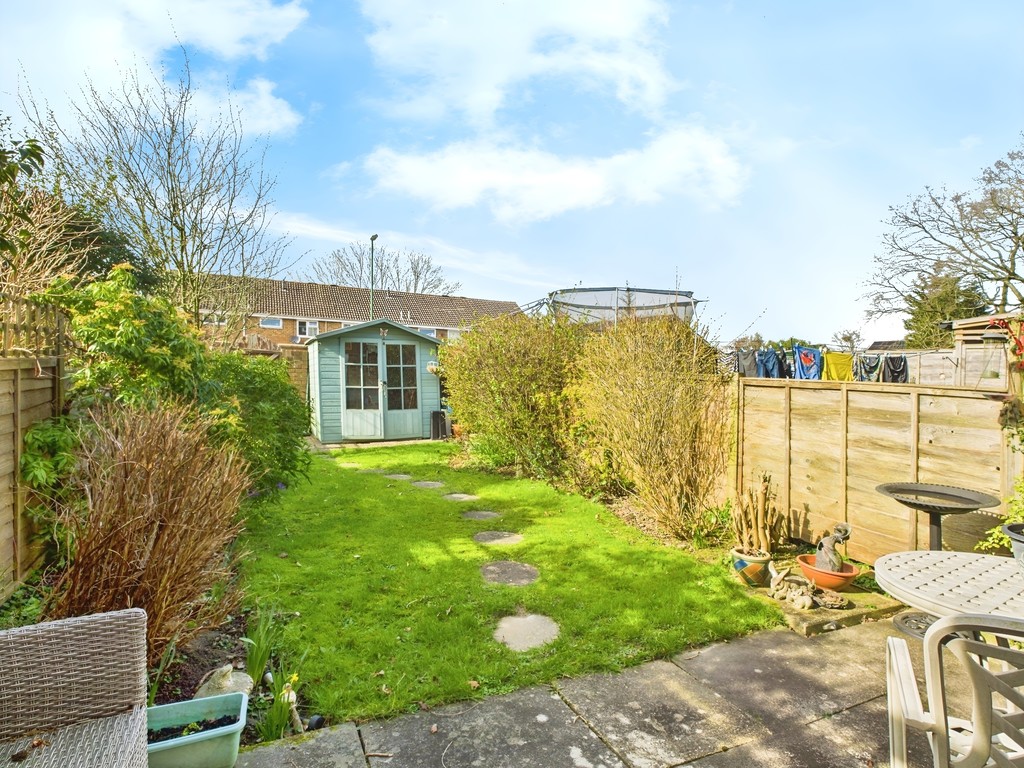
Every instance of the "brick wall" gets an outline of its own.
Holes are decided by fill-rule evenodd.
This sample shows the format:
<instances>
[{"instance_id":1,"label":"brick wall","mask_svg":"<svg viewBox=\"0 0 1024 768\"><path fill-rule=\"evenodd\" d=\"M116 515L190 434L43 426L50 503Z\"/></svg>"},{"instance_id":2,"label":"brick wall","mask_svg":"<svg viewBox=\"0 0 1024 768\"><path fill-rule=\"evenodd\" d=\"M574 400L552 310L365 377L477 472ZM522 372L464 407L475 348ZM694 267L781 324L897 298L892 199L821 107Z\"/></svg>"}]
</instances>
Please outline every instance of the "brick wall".
<instances>
[{"instance_id":1,"label":"brick wall","mask_svg":"<svg viewBox=\"0 0 1024 768\"><path fill-rule=\"evenodd\" d=\"M290 379L304 399L307 397L307 392L309 372L308 367L308 348L303 344L296 344L288 343L279 345L278 351L281 358L287 361Z\"/></svg>"}]
</instances>

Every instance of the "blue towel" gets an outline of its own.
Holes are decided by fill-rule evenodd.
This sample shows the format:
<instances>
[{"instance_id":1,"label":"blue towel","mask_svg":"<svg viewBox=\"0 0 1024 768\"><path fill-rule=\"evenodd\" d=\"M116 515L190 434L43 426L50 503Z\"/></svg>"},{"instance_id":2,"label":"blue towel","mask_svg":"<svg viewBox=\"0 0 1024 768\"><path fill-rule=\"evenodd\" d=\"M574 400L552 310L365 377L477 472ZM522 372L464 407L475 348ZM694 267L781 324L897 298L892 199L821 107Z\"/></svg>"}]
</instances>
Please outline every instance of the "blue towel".
<instances>
[{"instance_id":1,"label":"blue towel","mask_svg":"<svg viewBox=\"0 0 1024 768\"><path fill-rule=\"evenodd\" d=\"M784 378L782 363L780 360L780 356L775 349L768 347L759 351L758 356L758 370L759 376L770 378Z\"/></svg>"},{"instance_id":2,"label":"blue towel","mask_svg":"<svg viewBox=\"0 0 1024 768\"><path fill-rule=\"evenodd\" d=\"M821 376L821 353L819 349L812 348L794 345L794 378L808 380L820 380Z\"/></svg>"}]
</instances>

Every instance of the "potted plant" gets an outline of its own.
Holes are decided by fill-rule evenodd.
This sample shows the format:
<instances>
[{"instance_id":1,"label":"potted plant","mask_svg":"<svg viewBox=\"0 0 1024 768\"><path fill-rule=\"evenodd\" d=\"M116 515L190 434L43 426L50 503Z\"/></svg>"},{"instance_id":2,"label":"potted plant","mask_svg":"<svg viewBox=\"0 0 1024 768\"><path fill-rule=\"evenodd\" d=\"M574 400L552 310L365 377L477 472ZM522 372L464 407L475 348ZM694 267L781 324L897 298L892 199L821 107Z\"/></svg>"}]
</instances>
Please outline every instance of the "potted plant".
<instances>
[{"instance_id":1,"label":"potted plant","mask_svg":"<svg viewBox=\"0 0 1024 768\"><path fill-rule=\"evenodd\" d=\"M846 562L837 548L848 540L851 532L851 526L846 523L837 523L832 534L822 537L818 542L815 553L799 555L797 560L805 578L821 588L842 591L847 588L860 573L859 569L851 563Z\"/></svg>"},{"instance_id":2,"label":"potted plant","mask_svg":"<svg viewBox=\"0 0 1024 768\"><path fill-rule=\"evenodd\" d=\"M150 707L147 710L147 726L149 731L148 762L149 768L233 768L237 759L241 733L246 721L248 697L245 693L237 692Z\"/></svg>"},{"instance_id":3,"label":"potted plant","mask_svg":"<svg viewBox=\"0 0 1024 768\"><path fill-rule=\"evenodd\" d=\"M747 585L758 587L767 586L770 580L770 561L780 537L782 517L774 503L776 494L772 487L770 473L762 472L759 484L748 489L745 498L740 499L733 509L732 523L737 545L730 551L734 570Z\"/></svg>"}]
</instances>

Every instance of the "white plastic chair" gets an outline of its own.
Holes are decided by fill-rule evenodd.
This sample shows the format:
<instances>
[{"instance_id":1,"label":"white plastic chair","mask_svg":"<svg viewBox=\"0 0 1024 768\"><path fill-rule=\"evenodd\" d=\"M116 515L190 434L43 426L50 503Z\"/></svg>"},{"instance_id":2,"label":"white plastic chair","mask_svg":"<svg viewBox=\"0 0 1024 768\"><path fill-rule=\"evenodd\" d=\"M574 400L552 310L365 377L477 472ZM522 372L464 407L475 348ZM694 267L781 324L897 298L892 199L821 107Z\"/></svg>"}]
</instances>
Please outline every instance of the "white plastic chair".
<instances>
[{"instance_id":1,"label":"white plastic chair","mask_svg":"<svg viewBox=\"0 0 1024 768\"><path fill-rule=\"evenodd\" d=\"M939 619L929 628L924 638L924 666L928 711L922 704L906 640L892 636L887 642L887 681L891 768L907 768L907 727L927 734L935 768L977 768L988 765L1024 767L1024 651L1009 647L1008 641L1024 641L1024 620L977 614L960 614ZM971 685L972 713L970 721L948 716L943 661L943 648L948 649L965 669Z\"/></svg>"}]
</instances>

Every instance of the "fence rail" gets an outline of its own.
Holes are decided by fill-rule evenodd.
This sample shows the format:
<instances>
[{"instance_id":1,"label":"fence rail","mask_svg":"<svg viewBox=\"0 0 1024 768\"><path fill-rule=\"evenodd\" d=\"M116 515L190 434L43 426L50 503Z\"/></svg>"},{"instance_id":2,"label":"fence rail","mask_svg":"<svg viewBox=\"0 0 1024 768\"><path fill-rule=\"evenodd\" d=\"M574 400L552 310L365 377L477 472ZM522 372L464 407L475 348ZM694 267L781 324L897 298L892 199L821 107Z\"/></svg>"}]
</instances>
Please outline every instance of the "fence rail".
<instances>
[{"instance_id":1,"label":"fence rail","mask_svg":"<svg viewBox=\"0 0 1024 768\"><path fill-rule=\"evenodd\" d=\"M57 308L51 305L43 305L20 298L14 298L0 294L0 358L23 357L50 357L61 358L63 351L63 316Z\"/></svg>"}]
</instances>

